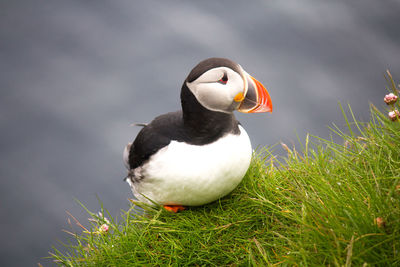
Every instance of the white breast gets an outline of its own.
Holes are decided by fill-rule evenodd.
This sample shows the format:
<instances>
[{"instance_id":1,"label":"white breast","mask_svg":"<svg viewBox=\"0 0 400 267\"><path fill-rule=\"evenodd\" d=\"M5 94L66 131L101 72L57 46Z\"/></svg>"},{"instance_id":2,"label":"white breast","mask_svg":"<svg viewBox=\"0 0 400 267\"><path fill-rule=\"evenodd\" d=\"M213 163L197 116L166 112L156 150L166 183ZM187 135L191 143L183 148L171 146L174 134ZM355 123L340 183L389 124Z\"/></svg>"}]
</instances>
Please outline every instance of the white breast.
<instances>
[{"instance_id":1,"label":"white breast","mask_svg":"<svg viewBox=\"0 0 400 267\"><path fill-rule=\"evenodd\" d=\"M182 142L172 141L168 146L163 148L151 157L149 161L141 167L140 171L144 177L141 181L131 184L134 195L141 201L149 202L147 198L159 204L168 205L180 205L193 206L205 204L211 202L228 194L238 185L244 176L250 164L252 152L251 144L248 136L245 130L239 125L240 135L228 134L214 142L210 144L199 146L186 144Z\"/></svg>"}]
</instances>

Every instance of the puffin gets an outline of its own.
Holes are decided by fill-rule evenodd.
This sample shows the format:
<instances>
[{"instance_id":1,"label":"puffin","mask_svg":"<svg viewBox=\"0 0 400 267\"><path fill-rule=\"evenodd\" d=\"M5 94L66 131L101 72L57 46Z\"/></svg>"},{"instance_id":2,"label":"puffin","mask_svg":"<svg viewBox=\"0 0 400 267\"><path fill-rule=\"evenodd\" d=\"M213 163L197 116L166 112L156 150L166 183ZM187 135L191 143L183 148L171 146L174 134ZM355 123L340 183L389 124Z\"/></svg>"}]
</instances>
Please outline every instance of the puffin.
<instances>
[{"instance_id":1,"label":"puffin","mask_svg":"<svg viewBox=\"0 0 400 267\"><path fill-rule=\"evenodd\" d=\"M203 60L192 69L182 85L180 96L182 109L178 111L164 114L157 117L148 124L142 124L143 128L139 132L133 142L125 146L123 153L123 159L128 172L125 180L129 185L136 199L151 205L159 205L172 212L178 212L189 206L199 206L210 203L225 196L234 190L244 177L249 167L253 151L249 137L245 130L235 117L234 111L250 113L272 112L273 108L270 96L263 84L246 72L240 65L229 59L213 57Z\"/></svg>"}]
</instances>

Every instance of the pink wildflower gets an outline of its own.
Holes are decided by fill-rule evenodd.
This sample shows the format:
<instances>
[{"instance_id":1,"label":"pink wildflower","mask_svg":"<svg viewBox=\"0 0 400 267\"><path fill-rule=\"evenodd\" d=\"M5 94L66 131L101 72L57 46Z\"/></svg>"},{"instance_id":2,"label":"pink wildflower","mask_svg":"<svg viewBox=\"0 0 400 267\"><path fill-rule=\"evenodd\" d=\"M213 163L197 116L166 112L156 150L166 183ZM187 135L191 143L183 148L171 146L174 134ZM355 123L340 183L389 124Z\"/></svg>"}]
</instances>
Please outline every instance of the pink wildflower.
<instances>
[{"instance_id":1,"label":"pink wildflower","mask_svg":"<svg viewBox=\"0 0 400 267\"><path fill-rule=\"evenodd\" d=\"M106 224L104 224L100 226L98 231L101 233L105 234L106 233L109 231L109 226Z\"/></svg>"},{"instance_id":2,"label":"pink wildflower","mask_svg":"<svg viewBox=\"0 0 400 267\"><path fill-rule=\"evenodd\" d=\"M400 112L397 110L393 110L395 111L390 111L388 114L389 118L393 121L396 121L400 116Z\"/></svg>"},{"instance_id":3,"label":"pink wildflower","mask_svg":"<svg viewBox=\"0 0 400 267\"><path fill-rule=\"evenodd\" d=\"M392 93L389 94L384 97L384 101L387 105L391 105L395 103L396 102L398 97Z\"/></svg>"}]
</instances>

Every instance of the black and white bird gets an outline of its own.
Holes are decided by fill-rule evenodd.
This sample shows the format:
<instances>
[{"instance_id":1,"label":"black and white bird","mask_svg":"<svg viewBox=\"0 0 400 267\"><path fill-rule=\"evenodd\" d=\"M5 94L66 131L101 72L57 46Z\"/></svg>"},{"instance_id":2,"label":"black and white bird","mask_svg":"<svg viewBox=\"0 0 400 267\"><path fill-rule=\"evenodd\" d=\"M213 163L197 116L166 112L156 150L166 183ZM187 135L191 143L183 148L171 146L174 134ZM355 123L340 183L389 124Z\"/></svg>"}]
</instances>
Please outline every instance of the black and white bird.
<instances>
[{"instance_id":1,"label":"black and white bird","mask_svg":"<svg viewBox=\"0 0 400 267\"><path fill-rule=\"evenodd\" d=\"M234 116L233 111L237 110L245 113L272 112L272 105L270 97L266 89L261 83L244 71L240 65L228 59L220 58L209 58L201 62L192 69L182 86L181 93L181 100L182 110L165 114L157 117L150 123L142 128L134 141L126 146L123 154L124 162L128 170L126 180L129 184L135 197L140 201L161 204L167 209L175 212L182 209L186 206L198 206L212 202L230 193L241 181L249 167L252 154L252 147L247 133Z\"/></svg>"}]
</instances>

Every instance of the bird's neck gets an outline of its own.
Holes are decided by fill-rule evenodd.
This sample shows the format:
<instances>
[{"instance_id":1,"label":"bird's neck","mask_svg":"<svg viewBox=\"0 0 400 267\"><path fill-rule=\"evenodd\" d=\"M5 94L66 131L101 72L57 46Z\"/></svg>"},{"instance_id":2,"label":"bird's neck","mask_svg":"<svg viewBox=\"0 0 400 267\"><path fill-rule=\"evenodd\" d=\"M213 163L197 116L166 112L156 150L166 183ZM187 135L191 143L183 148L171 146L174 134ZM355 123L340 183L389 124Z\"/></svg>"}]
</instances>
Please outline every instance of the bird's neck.
<instances>
[{"instance_id":1,"label":"bird's neck","mask_svg":"<svg viewBox=\"0 0 400 267\"><path fill-rule=\"evenodd\" d=\"M183 121L186 128L199 134L204 135L219 135L229 131L236 131L237 123L236 119L232 113L227 113L209 110L202 106L198 101L194 95L186 85L185 82L182 87L181 96L181 102L183 114Z\"/></svg>"}]
</instances>

